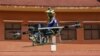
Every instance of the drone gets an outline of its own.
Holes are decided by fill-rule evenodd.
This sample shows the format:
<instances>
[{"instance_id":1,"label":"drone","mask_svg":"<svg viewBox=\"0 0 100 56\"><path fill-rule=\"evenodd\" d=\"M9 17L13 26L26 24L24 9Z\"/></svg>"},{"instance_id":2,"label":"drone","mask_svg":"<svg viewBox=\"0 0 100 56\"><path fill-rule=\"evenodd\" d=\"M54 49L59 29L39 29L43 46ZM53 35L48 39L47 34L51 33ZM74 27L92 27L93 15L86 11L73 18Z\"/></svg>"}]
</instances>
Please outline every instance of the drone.
<instances>
[{"instance_id":1,"label":"drone","mask_svg":"<svg viewBox=\"0 0 100 56\"><path fill-rule=\"evenodd\" d=\"M53 38L50 36L54 35L54 36L58 34L60 34L63 29L72 28L80 28L80 23L77 21L75 24L71 25L59 26L59 25L56 19L54 10L53 9L49 7L46 12L48 16L48 25L46 26L41 23L39 24L32 24L28 25L28 29L27 33L23 32L23 34L29 34L29 39L32 40L33 45L38 44L44 44L48 43L49 38Z\"/></svg>"}]
</instances>

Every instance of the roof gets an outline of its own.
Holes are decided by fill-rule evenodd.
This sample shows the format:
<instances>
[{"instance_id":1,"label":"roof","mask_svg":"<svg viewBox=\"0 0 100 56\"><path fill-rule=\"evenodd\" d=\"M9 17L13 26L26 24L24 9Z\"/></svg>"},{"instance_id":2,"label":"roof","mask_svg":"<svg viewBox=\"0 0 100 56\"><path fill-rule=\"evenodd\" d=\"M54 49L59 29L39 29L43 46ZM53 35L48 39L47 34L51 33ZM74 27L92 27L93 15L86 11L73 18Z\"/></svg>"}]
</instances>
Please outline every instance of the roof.
<instances>
[{"instance_id":1,"label":"roof","mask_svg":"<svg viewBox=\"0 0 100 56\"><path fill-rule=\"evenodd\" d=\"M100 6L100 2L99 2L96 0L0 0L0 5L6 5L17 6L15 5L20 6L43 6L43 7L47 6L56 7L54 6L59 7L67 7L72 6L70 7L77 6L88 6L86 7L93 6Z\"/></svg>"}]
</instances>

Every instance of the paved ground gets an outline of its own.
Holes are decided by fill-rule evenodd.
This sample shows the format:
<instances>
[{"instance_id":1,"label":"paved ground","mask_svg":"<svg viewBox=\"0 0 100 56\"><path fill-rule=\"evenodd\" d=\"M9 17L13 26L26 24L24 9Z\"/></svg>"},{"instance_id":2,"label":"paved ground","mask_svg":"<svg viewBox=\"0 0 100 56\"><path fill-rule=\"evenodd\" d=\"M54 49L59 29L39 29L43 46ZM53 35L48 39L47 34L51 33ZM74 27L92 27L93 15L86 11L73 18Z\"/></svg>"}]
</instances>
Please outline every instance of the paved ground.
<instances>
[{"instance_id":1,"label":"paved ground","mask_svg":"<svg viewBox=\"0 0 100 56\"><path fill-rule=\"evenodd\" d=\"M16 41L0 41L0 56L100 56L100 44L57 44L57 51L55 52L51 52L50 49L50 45L49 44L45 45L32 46L31 43L32 42L28 42Z\"/></svg>"}]
</instances>

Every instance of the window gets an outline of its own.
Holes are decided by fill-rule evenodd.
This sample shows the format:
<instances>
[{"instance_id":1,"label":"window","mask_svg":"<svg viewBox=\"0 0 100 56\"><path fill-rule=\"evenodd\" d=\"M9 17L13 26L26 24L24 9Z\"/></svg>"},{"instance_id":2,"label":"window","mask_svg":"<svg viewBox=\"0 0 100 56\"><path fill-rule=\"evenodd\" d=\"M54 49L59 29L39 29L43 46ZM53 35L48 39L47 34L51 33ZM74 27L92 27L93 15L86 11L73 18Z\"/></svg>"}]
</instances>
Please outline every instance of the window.
<instances>
[{"instance_id":1,"label":"window","mask_svg":"<svg viewBox=\"0 0 100 56\"><path fill-rule=\"evenodd\" d=\"M21 39L21 35L17 36L14 35L16 32L21 33L21 24L19 23L5 23L5 39L8 40L17 40Z\"/></svg>"},{"instance_id":2,"label":"window","mask_svg":"<svg viewBox=\"0 0 100 56\"><path fill-rule=\"evenodd\" d=\"M100 25L98 24L84 24L84 35L85 35L84 39L87 40L96 40L100 39Z\"/></svg>"},{"instance_id":3,"label":"window","mask_svg":"<svg viewBox=\"0 0 100 56\"><path fill-rule=\"evenodd\" d=\"M74 27L72 28L63 29L61 33L61 39L64 40L76 40L77 39L76 34L76 28ZM73 23L62 23L61 25L63 26L68 25L72 25L76 23L71 22Z\"/></svg>"}]
</instances>

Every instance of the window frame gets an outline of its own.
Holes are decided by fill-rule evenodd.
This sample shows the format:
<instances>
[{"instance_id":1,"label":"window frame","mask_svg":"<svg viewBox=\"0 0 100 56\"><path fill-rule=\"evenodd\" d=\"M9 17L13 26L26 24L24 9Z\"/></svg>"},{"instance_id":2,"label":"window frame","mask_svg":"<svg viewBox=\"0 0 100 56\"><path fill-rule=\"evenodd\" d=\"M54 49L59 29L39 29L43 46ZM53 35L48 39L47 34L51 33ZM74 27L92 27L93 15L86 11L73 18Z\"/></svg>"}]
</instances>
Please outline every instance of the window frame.
<instances>
[{"instance_id":1,"label":"window frame","mask_svg":"<svg viewBox=\"0 0 100 56\"><path fill-rule=\"evenodd\" d=\"M21 32L21 23L7 22L7 23L6 22L4 26L5 26L5 38L6 40L21 40L22 35L20 35L20 37L18 39L12 39L13 38L13 36L8 38L6 35L8 34L6 33L8 31L9 32L9 31L20 31ZM19 24L20 26L19 28L14 28L15 24ZM9 28L6 27L7 24L10 24L12 26ZM13 33L13 32L12 33ZM12 34L11 34L12 35ZM11 39L10 39L11 38Z\"/></svg>"},{"instance_id":2,"label":"window frame","mask_svg":"<svg viewBox=\"0 0 100 56\"><path fill-rule=\"evenodd\" d=\"M88 23L84 23L84 40L96 40L100 40L100 24L96 23L90 23L92 24ZM94 30L98 32L98 38L96 39L93 37L93 32ZM85 33L87 30L90 31L90 35L92 36L88 37L91 39L86 39L87 36L85 34L87 33ZM87 29L85 29L85 25L90 25L91 26L90 30L89 28ZM96 28L98 29L92 27L94 26L98 27Z\"/></svg>"},{"instance_id":3,"label":"window frame","mask_svg":"<svg viewBox=\"0 0 100 56\"><path fill-rule=\"evenodd\" d=\"M66 34L62 34L62 32L61 32L61 40L77 40L77 29L76 28L67 28L67 29L64 29L62 31L66 31ZM65 26L65 25L72 25L75 24L76 22L66 22L66 23L60 23L60 25ZM70 30L74 31L74 37L72 39L70 34ZM66 35L67 34L68 37L64 38L63 35ZM70 38L71 38L71 39Z\"/></svg>"}]
</instances>

